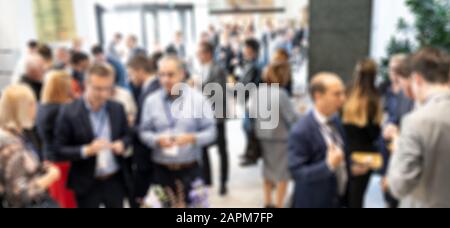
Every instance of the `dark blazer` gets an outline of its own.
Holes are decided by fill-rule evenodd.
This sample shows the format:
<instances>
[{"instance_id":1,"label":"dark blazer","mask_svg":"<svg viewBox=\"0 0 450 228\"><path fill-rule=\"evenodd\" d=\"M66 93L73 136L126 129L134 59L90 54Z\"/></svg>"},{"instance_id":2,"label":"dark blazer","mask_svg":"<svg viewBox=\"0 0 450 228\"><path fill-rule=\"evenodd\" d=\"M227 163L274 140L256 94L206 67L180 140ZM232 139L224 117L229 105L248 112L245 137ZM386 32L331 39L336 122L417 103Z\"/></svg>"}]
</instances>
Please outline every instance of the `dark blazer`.
<instances>
[{"instance_id":1,"label":"dark blazer","mask_svg":"<svg viewBox=\"0 0 450 228\"><path fill-rule=\"evenodd\" d=\"M138 113L136 123L136 125L139 125L141 118L144 103L146 98L153 93L158 90L159 90L160 86L160 82L159 82L158 78L157 78L153 80L147 88L143 88L143 89L139 95L138 98L137 102L138 108Z\"/></svg>"},{"instance_id":2,"label":"dark blazer","mask_svg":"<svg viewBox=\"0 0 450 228\"><path fill-rule=\"evenodd\" d=\"M320 127L314 116L313 112L311 112L300 120L292 129L289 139L289 147L288 151L289 161L289 167L293 178L295 182L294 203L294 208L336 208L341 206L341 199L339 196L336 175L330 171L326 163L327 149L326 143L320 131ZM334 121L345 142L345 137L341 123L339 119L335 117Z\"/></svg>"},{"instance_id":3,"label":"dark blazer","mask_svg":"<svg viewBox=\"0 0 450 228\"><path fill-rule=\"evenodd\" d=\"M138 137L139 132L139 128L141 121L142 117L142 113L144 104L147 97L155 92L160 89L160 84L158 79L155 79L147 88L143 88L143 90L140 95L137 102L138 106L138 112L135 125L136 126L133 130L133 147L134 151L133 156L133 162L136 166L138 170L143 171L148 171L151 167L151 149L149 148L141 142L139 136Z\"/></svg>"},{"instance_id":4,"label":"dark blazer","mask_svg":"<svg viewBox=\"0 0 450 228\"><path fill-rule=\"evenodd\" d=\"M89 113L82 98L70 104L63 107L58 117L55 133L55 140L56 150L61 158L73 162L69 172L68 187L72 189L78 195L82 195L89 192L95 181L96 157L92 157L84 160L81 155L82 147L91 143L95 138L89 117ZM110 100L106 105L111 125L112 141L122 140L126 146L130 145L130 137L127 118L123 106ZM121 170L126 190L130 191L130 173L126 165L125 160L122 156L115 156L116 160Z\"/></svg>"},{"instance_id":5,"label":"dark blazer","mask_svg":"<svg viewBox=\"0 0 450 228\"><path fill-rule=\"evenodd\" d=\"M242 82L245 86L246 85L250 83L254 83L257 87L262 81L261 74L261 71L258 66L256 62L257 61L251 62L248 61L244 64L243 73L241 76L241 84Z\"/></svg>"},{"instance_id":6,"label":"dark blazer","mask_svg":"<svg viewBox=\"0 0 450 228\"><path fill-rule=\"evenodd\" d=\"M227 98L227 92L226 88L227 80L227 73L225 69L218 63L217 62L213 62L211 66L210 72L208 77L204 83L203 84L203 91L206 92L211 93L206 97L211 98L212 98L216 95L214 91L205 91L205 86L209 84L219 84L223 92L222 96L220 97L221 101L217 101L215 100L211 101L216 104L220 104L220 102L223 104L219 107L215 106L214 108L215 112L219 114L224 114L222 115L218 115L219 118L217 118L218 122L224 122L226 118L225 119L227 112L227 104L226 106Z\"/></svg>"},{"instance_id":7,"label":"dark blazer","mask_svg":"<svg viewBox=\"0 0 450 228\"><path fill-rule=\"evenodd\" d=\"M39 106L36 121L36 125L39 136L43 144L43 156L44 160L54 161L56 162L61 160L55 152L54 139L55 139L54 130L56 126L57 117L58 117L60 110L63 105L59 104L48 104Z\"/></svg>"},{"instance_id":8,"label":"dark blazer","mask_svg":"<svg viewBox=\"0 0 450 228\"><path fill-rule=\"evenodd\" d=\"M28 85L32 90L36 97L39 102L41 98L41 92L43 85L43 83L39 81L34 81L29 79L28 76L24 75L21 80L21 83Z\"/></svg>"}]
</instances>

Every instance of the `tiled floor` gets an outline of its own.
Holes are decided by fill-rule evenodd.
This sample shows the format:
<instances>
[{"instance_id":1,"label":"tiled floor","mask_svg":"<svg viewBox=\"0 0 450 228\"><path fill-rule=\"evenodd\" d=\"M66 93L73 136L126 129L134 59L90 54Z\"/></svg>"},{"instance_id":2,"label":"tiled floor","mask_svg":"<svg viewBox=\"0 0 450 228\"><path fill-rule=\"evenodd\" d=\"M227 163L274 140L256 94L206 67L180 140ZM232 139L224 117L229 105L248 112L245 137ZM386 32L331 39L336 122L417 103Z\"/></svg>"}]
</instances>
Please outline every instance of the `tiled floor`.
<instances>
[{"instance_id":1,"label":"tiled floor","mask_svg":"<svg viewBox=\"0 0 450 228\"><path fill-rule=\"evenodd\" d=\"M239 167L239 156L243 153L246 142L242 129L242 122L238 120L228 121L228 140L231 169L229 187L229 195L225 197L219 197L217 189L212 189L210 195L211 207L216 208L259 208L263 207L262 176L262 171L261 164L258 166L247 168L243 168ZM383 207L383 202L379 184L380 178L375 176L372 180L367 196L366 203L366 207L373 208L378 208ZM214 170L215 183L218 183L218 158L216 149L214 147L210 152Z\"/></svg>"}]
</instances>

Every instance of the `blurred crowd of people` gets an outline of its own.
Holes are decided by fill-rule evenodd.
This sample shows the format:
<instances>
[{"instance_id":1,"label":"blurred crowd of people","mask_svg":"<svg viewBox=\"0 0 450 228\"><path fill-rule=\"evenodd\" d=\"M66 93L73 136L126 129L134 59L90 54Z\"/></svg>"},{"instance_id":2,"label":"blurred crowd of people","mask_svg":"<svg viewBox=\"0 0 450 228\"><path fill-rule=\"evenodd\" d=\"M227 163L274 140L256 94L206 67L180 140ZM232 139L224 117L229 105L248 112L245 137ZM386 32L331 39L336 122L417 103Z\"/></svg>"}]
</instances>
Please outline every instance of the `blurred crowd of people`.
<instances>
[{"instance_id":1,"label":"blurred crowd of people","mask_svg":"<svg viewBox=\"0 0 450 228\"><path fill-rule=\"evenodd\" d=\"M450 207L447 163L449 158L447 134L450 130L450 123L446 115L450 100L449 80L450 72L450 57L445 51L434 48L425 48L411 55L397 54L390 60L388 85L380 88L376 83L379 71L375 60L363 59L357 63L351 85L346 87L340 76L328 71L312 76L309 85L313 108L304 114L292 101L295 67L304 63L307 47L308 27L276 26L269 20L263 29L258 30L256 25L225 24L219 28L212 26L201 35L195 53L189 53L181 32L174 33L174 41L164 49L149 51L140 46L137 36L124 37L119 32L106 47L99 45L92 47L90 53L83 53L83 40L76 39L71 48L52 47L37 41L29 41L27 54L18 63L10 85L2 91L0 101L0 194L2 207L122 208L126 205L135 208L141 208L152 186L157 185L182 198L185 206L191 205L193 190L200 181L206 186L214 185L209 153L211 146L218 146L220 170L219 194L224 196L228 194L229 162L227 124L230 101L237 94L227 92L234 85L254 85L244 99L244 129L248 144L241 163L245 166L263 161L264 207L327 208L362 208L370 179L375 172L384 175L382 185L387 207ZM266 109L275 109L270 117L280 121L273 127L264 126L268 118L260 113L260 100L269 100ZM290 181L295 183L293 197L287 196ZM126 54L117 48L123 41L127 46ZM216 90L208 91L208 85L216 85Z\"/></svg>"}]
</instances>

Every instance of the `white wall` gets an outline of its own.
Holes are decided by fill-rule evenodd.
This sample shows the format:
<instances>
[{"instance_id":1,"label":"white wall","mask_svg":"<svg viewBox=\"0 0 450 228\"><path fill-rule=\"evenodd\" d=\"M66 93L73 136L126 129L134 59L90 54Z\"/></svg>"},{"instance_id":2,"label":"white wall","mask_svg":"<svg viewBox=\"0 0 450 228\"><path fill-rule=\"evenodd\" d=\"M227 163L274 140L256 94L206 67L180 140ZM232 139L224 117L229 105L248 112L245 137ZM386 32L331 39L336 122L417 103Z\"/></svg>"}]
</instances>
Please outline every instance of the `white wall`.
<instances>
[{"instance_id":1,"label":"white wall","mask_svg":"<svg viewBox=\"0 0 450 228\"><path fill-rule=\"evenodd\" d=\"M14 1L6 0L0 0L0 74L0 88L3 88L10 80L11 75L14 69L21 52L26 49L27 40L35 38L35 30L33 25L34 21L32 19L32 8L27 6L31 5L31 0L18 0Z\"/></svg>"},{"instance_id":2,"label":"white wall","mask_svg":"<svg viewBox=\"0 0 450 228\"><path fill-rule=\"evenodd\" d=\"M300 14L304 7L308 5L310 0L276 0L279 2L278 4L284 5L286 9L286 14L282 16L289 19L300 19Z\"/></svg>"},{"instance_id":3,"label":"white wall","mask_svg":"<svg viewBox=\"0 0 450 228\"><path fill-rule=\"evenodd\" d=\"M396 33L397 25L400 18L404 18L409 24L414 24L414 15L411 13L406 5L406 0L373 0L373 24L371 40L371 57L378 60L386 56L386 49L388 45L390 40Z\"/></svg>"}]
</instances>

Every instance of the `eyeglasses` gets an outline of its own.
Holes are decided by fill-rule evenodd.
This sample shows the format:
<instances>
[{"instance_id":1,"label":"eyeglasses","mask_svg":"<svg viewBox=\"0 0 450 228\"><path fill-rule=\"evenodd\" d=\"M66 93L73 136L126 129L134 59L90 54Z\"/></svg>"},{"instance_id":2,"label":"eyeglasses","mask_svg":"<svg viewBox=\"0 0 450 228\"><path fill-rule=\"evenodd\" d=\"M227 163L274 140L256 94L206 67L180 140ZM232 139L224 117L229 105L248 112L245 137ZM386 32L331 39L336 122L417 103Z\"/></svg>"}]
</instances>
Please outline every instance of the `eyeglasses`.
<instances>
[{"instance_id":1,"label":"eyeglasses","mask_svg":"<svg viewBox=\"0 0 450 228\"><path fill-rule=\"evenodd\" d=\"M162 77L168 77L172 78L176 76L178 74L175 72L161 72L157 74L159 75L157 76Z\"/></svg>"},{"instance_id":2,"label":"eyeglasses","mask_svg":"<svg viewBox=\"0 0 450 228\"><path fill-rule=\"evenodd\" d=\"M114 89L114 87L103 87L91 86L92 89L96 92L112 92Z\"/></svg>"}]
</instances>

